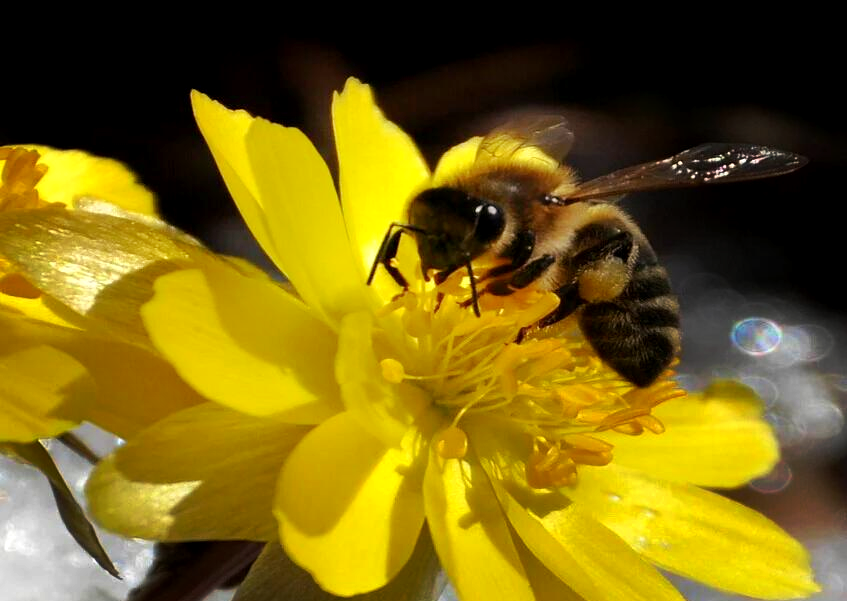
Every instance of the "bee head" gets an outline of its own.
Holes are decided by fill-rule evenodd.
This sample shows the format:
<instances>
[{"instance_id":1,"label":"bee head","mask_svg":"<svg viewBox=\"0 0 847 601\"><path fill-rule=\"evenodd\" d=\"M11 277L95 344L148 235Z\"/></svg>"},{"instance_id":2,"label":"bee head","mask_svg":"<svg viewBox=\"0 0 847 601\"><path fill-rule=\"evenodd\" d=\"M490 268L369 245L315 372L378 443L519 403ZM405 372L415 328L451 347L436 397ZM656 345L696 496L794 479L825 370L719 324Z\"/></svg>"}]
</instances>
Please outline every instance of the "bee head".
<instances>
[{"instance_id":1,"label":"bee head","mask_svg":"<svg viewBox=\"0 0 847 601\"><path fill-rule=\"evenodd\" d=\"M426 190L414 198L409 209L409 224L416 229L415 234L423 272L426 273L429 269L450 270L463 265L484 253L501 235L505 227L505 214L498 205L469 195L458 189L442 187Z\"/></svg>"}]
</instances>

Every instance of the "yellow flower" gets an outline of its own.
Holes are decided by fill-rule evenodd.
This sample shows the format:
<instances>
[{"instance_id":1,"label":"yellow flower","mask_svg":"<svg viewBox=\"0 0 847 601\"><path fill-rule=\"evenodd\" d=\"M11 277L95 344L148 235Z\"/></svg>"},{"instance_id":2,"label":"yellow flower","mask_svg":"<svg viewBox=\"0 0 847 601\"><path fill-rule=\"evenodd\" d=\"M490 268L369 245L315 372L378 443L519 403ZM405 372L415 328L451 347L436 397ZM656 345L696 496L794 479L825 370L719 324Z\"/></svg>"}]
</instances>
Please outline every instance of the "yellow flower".
<instances>
[{"instance_id":1,"label":"yellow flower","mask_svg":"<svg viewBox=\"0 0 847 601\"><path fill-rule=\"evenodd\" d=\"M95 327L93 322L83 318L45 289L55 292L55 283L43 279L46 272L30 269L39 262L52 269L57 261L73 255L75 235L84 239L84 232L63 231L60 221L90 222L105 213L155 222L155 196L138 182L134 174L115 160L93 156L77 150L58 150L42 146L0 146L0 337L0 441L26 442L57 435L87 419L125 437L171 412L198 402L198 395L179 380L169 365L151 348L145 352L143 345ZM135 375L140 365L148 370L144 377L160 377L153 395L153 386ZM77 278L76 296L86 273L82 268L66 275ZM55 238L63 241L61 250L55 249Z\"/></svg>"},{"instance_id":2,"label":"yellow flower","mask_svg":"<svg viewBox=\"0 0 847 601\"><path fill-rule=\"evenodd\" d=\"M574 327L555 337L514 342L520 330L556 306L555 296L532 292L485 307L480 319L459 303L468 295L461 273L436 288L421 277L413 244L405 240L396 263L412 285L404 296L386 276L365 287L366 274L389 222L402 219L404 205L415 192L469 165L478 139L449 150L432 176L411 140L380 113L367 86L351 79L332 104L340 172L341 206L327 168L303 133L224 107L195 92L192 98L196 117L226 183L253 234L298 291L296 297L271 281L218 262L158 277L153 298L141 311L152 341L185 380L211 402L176 413L145 430L98 467L87 485L90 507L102 524L126 535L164 540L251 539L270 543L244 587L262 587L279 539L288 556L330 594L347 596L420 581L404 564L419 562L428 537L461 599L531 599L648 600L682 599L654 565L726 590L764 598L800 598L817 590L803 548L764 516L697 486L734 487L768 471L777 459L777 446L754 395L736 383L717 383L701 394L685 396L666 375L648 389L635 389L601 363Z\"/></svg>"},{"instance_id":3,"label":"yellow flower","mask_svg":"<svg viewBox=\"0 0 847 601\"><path fill-rule=\"evenodd\" d=\"M80 202L93 201L112 203L121 209L148 215L155 215L155 196L137 181L133 173L120 163L111 159L93 156L78 150L58 150L43 146L24 145L0 147L0 212L16 214L22 210L43 209L51 207L72 209ZM72 326L43 302L41 292L0 255L0 308L21 313L30 318L65 326Z\"/></svg>"}]
</instances>

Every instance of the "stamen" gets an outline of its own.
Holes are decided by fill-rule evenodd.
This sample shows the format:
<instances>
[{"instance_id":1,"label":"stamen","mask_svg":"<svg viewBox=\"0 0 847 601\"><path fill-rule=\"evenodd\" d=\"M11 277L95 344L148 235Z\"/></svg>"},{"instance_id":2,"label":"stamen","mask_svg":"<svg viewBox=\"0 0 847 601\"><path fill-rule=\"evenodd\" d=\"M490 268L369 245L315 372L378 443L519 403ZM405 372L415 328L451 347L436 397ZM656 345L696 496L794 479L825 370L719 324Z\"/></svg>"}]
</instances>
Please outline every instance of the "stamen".
<instances>
[{"instance_id":1,"label":"stamen","mask_svg":"<svg viewBox=\"0 0 847 601\"><path fill-rule=\"evenodd\" d=\"M398 259L397 266L407 278L410 289L387 304L379 316L398 313L406 347L391 355L404 358L402 364L392 357L381 360L382 375L391 383L409 382L426 389L435 407L441 409L450 424L436 435L433 442L441 458L465 457L469 442L461 421L483 413L512 424L518 432L532 440L532 450L524 462L528 482L535 488L570 486L577 481L579 466L604 466L612 461L614 446L591 433L612 430L634 436L646 432L661 434L665 426L650 412L657 404L686 394L671 379L670 370L648 388L636 388L603 363L583 337L574 318L561 321L552 337L544 330L525 333L560 304L557 295L530 287L502 297L480 294L481 315L477 318L467 301L471 298L466 269L459 269L440 283L422 278L419 266Z\"/></svg>"},{"instance_id":2,"label":"stamen","mask_svg":"<svg viewBox=\"0 0 847 601\"><path fill-rule=\"evenodd\" d=\"M574 485L577 475L575 462L563 452L558 444L551 444L542 438L536 438L533 442L533 449L527 462L526 474L528 483L532 488L541 489Z\"/></svg>"},{"instance_id":3,"label":"stamen","mask_svg":"<svg viewBox=\"0 0 847 601\"><path fill-rule=\"evenodd\" d=\"M36 187L38 183L47 172L47 166L38 163L40 156L37 151L18 147L1 147L0 152L0 160L5 161L2 171L2 184L0 184L0 211L6 210L38 208L50 204L40 200Z\"/></svg>"}]
</instances>

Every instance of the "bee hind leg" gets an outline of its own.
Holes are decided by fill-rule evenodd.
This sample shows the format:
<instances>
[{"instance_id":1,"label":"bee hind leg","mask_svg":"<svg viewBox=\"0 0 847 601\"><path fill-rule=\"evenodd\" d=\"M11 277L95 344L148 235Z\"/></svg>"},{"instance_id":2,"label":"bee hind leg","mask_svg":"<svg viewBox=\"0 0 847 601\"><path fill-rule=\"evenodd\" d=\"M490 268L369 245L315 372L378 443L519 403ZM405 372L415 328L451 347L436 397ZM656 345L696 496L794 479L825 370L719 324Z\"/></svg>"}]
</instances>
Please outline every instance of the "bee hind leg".
<instances>
[{"instance_id":1,"label":"bee hind leg","mask_svg":"<svg viewBox=\"0 0 847 601\"><path fill-rule=\"evenodd\" d=\"M638 254L638 248L634 243L631 233L612 222L592 224L579 232L577 237L587 240L585 248L571 258L566 265L569 272L575 275L572 280L555 291L560 300L559 306L535 325L532 329L548 327L566 318L586 303L608 300L620 294L622 288L628 281L628 274ZM619 273L619 267L623 267L623 273ZM610 286L610 280L614 280L614 286Z\"/></svg>"},{"instance_id":2,"label":"bee hind leg","mask_svg":"<svg viewBox=\"0 0 847 601\"><path fill-rule=\"evenodd\" d=\"M555 291L560 300L559 306L550 313L534 324L521 329L515 341L516 343L520 343L528 334L542 329L557 323L561 321L576 311L576 310L586 302L579 295L578 284L573 283L561 287Z\"/></svg>"},{"instance_id":3,"label":"bee hind leg","mask_svg":"<svg viewBox=\"0 0 847 601\"><path fill-rule=\"evenodd\" d=\"M561 287L555 291L560 300L560 302L556 309L540 320L533 328L543 328L554 324L564 319L573 313L586 302L579 294L579 287L577 283L572 283Z\"/></svg>"}]
</instances>

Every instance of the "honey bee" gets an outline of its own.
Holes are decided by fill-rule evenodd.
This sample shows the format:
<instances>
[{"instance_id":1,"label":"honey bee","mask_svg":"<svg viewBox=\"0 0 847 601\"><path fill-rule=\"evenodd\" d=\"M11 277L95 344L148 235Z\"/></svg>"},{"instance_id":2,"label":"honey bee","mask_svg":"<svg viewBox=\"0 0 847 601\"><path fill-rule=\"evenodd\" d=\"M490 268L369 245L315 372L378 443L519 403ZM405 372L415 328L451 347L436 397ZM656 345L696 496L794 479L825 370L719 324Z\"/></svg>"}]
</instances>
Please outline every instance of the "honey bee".
<instances>
[{"instance_id":1,"label":"honey bee","mask_svg":"<svg viewBox=\"0 0 847 601\"><path fill-rule=\"evenodd\" d=\"M679 351L680 329L679 307L667 274L642 231L615 202L626 193L756 179L788 173L806 165L805 157L768 147L744 144L710 143L686 150L666 159L637 165L579 184L572 170L561 163L572 145L573 135L562 117L545 116L508 124L483 137L471 168L438 186L415 195L408 207L408 222L390 224L367 279L370 284L380 264L404 290L408 283L391 260L396 256L402 232L415 237L424 277L432 270L437 284L462 267L468 271L474 312L479 316L479 295L509 295L534 283L541 290L555 292L560 299L559 307L532 328L545 328L576 312L579 327L600 358L620 375L638 387L650 386L671 363ZM473 262L484 259L495 259L501 263L476 277Z\"/></svg>"}]
</instances>

